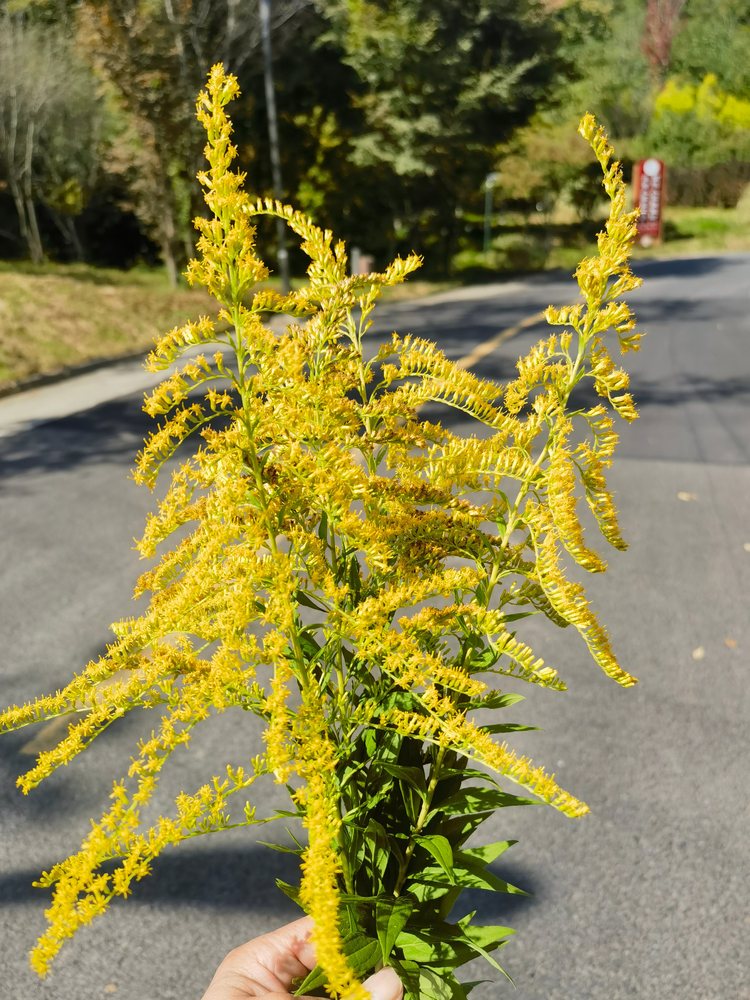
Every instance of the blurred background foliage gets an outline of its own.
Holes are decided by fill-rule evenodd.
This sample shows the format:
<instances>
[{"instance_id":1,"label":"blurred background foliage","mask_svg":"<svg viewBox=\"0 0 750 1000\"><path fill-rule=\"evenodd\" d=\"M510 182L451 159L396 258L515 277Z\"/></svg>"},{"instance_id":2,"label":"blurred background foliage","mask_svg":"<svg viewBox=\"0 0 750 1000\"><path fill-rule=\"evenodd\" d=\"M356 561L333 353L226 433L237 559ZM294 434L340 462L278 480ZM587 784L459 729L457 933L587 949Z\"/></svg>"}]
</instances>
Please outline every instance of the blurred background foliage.
<instances>
[{"instance_id":1,"label":"blurred background foliage","mask_svg":"<svg viewBox=\"0 0 750 1000\"><path fill-rule=\"evenodd\" d=\"M743 0L275 0L270 6L284 196L381 263L395 253L413 250L425 254L432 277L478 278L504 270L527 270L575 260L597 230L600 209L595 168L575 129L581 114L590 110L606 125L629 174L633 159L656 155L668 163L670 215L666 237L700 240L740 230L750 240L747 187L750 182L750 6ZM257 194L272 194L258 0L0 0L0 259L35 262L86 262L103 268L161 264L174 284L193 249L192 217L201 210L194 176L202 157L202 139L193 119L193 101L211 64L220 60L240 79L243 95L235 114L241 159Z\"/></svg>"}]
</instances>

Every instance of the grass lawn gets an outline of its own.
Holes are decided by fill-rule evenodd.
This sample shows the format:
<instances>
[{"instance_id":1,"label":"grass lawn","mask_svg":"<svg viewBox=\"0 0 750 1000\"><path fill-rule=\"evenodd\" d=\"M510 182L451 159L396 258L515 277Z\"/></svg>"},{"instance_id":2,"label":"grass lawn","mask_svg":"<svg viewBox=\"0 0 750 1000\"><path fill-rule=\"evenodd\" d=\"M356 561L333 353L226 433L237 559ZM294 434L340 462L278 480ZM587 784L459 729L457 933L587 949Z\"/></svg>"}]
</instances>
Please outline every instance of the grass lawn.
<instances>
[{"instance_id":1,"label":"grass lawn","mask_svg":"<svg viewBox=\"0 0 750 1000\"><path fill-rule=\"evenodd\" d=\"M529 215L498 210L493 219L491 250L485 254L478 249L481 244L483 217L466 214L465 248L453 258L458 280L463 282L495 280L504 273L535 272L558 268L573 271L582 257L596 252L596 232L603 227L608 206L602 201L597 218L581 222L571 208L563 206L546 215L541 213ZM634 254L635 259L706 254L717 252L750 251L750 185L736 208L666 206L662 242L647 248L636 246Z\"/></svg>"},{"instance_id":2,"label":"grass lawn","mask_svg":"<svg viewBox=\"0 0 750 1000\"><path fill-rule=\"evenodd\" d=\"M735 208L692 208L676 206L666 208L665 212L662 242L647 248L636 246L633 257L637 259L708 254L715 252L750 251L750 194L746 194L741 203ZM552 250L546 264L550 267L575 267L581 255L581 248L559 246ZM585 246L583 252L589 253L596 249L592 241Z\"/></svg>"},{"instance_id":3,"label":"grass lawn","mask_svg":"<svg viewBox=\"0 0 750 1000\"><path fill-rule=\"evenodd\" d=\"M21 262L0 262L0 390L33 375L52 373L68 366L116 355L125 355L150 349L156 335L188 319L214 311L213 301L202 291L170 288L163 272L144 270L123 272L80 265L43 265L35 267Z\"/></svg>"}]
</instances>

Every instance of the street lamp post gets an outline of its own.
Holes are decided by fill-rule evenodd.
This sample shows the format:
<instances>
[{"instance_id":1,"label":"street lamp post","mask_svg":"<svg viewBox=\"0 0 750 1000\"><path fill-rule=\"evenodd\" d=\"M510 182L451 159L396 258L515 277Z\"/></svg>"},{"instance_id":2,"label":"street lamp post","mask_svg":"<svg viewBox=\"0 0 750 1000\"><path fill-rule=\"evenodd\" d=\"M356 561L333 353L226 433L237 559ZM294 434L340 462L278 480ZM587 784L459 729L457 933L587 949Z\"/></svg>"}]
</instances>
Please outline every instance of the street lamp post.
<instances>
[{"instance_id":1,"label":"street lamp post","mask_svg":"<svg viewBox=\"0 0 750 1000\"><path fill-rule=\"evenodd\" d=\"M487 174L484 183L485 190L484 221L483 251L486 255L490 251L491 235L491 219L493 204L493 197L494 187L499 179L499 173L494 171Z\"/></svg>"}]
</instances>

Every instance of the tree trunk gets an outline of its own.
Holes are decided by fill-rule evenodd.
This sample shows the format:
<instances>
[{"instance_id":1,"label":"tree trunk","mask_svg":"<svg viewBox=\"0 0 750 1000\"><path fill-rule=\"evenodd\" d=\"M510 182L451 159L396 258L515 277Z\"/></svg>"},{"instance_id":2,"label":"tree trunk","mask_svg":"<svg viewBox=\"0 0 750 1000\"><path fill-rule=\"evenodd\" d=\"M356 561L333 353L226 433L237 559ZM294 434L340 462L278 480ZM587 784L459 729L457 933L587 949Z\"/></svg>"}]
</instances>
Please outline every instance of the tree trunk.
<instances>
[{"instance_id":1,"label":"tree trunk","mask_svg":"<svg viewBox=\"0 0 750 1000\"><path fill-rule=\"evenodd\" d=\"M28 235L28 245L31 258L33 263L42 263L45 258L37 217L33 193L33 156L35 137L35 130L34 121L27 123L26 136L26 147L23 180L23 197Z\"/></svg>"},{"instance_id":2,"label":"tree trunk","mask_svg":"<svg viewBox=\"0 0 750 1000\"><path fill-rule=\"evenodd\" d=\"M83 262L85 258L84 249L73 217L69 215L61 213L47 206L47 209L55 225L66 242L72 249L75 261Z\"/></svg>"},{"instance_id":3,"label":"tree trunk","mask_svg":"<svg viewBox=\"0 0 750 1000\"><path fill-rule=\"evenodd\" d=\"M29 257L33 263L42 263L44 259L44 253L38 228L34 203L26 195L19 185L16 177L11 176L8 182L16 209L21 237Z\"/></svg>"},{"instance_id":4,"label":"tree trunk","mask_svg":"<svg viewBox=\"0 0 750 1000\"><path fill-rule=\"evenodd\" d=\"M161 250L163 262L165 266L170 286L175 289L178 285L179 273L174 248L173 240L166 235L162 235L161 246Z\"/></svg>"},{"instance_id":5,"label":"tree trunk","mask_svg":"<svg viewBox=\"0 0 750 1000\"><path fill-rule=\"evenodd\" d=\"M38 225L36 207L32 196L29 194L24 196L26 216L28 227L28 246L31 259L33 263L39 264L45 261L45 254Z\"/></svg>"}]
</instances>

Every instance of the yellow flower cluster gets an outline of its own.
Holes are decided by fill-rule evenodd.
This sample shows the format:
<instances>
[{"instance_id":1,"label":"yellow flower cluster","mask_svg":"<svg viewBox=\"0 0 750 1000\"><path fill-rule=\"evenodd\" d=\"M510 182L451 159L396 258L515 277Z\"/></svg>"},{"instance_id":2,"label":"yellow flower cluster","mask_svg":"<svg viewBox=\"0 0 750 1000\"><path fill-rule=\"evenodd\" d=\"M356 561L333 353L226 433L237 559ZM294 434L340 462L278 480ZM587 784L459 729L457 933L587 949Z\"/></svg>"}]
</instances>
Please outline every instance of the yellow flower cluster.
<instances>
[{"instance_id":1,"label":"yellow flower cluster","mask_svg":"<svg viewBox=\"0 0 750 1000\"><path fill-rule=\"evenodd\" d=\"M299 713L295 723L298 750L295 769L305 785L296 795L305 812L304 824L308 832L308 846L303 855L300 901L314 922L313 938L318 962L326 972L328 988L333 995L345 997L349 1000L368 1000L369 995L359 982L344 955L339 917L339 878L342 868L341 859L336 849L341 822L338 807L338 791L335 778L336 751L329 735L325 707L314 695Z\"/></svg>"},{"instance_id":2,"label":"yellow flower cluster","mask_svg":"<svg viewBox=\"0 0 750 1000\"><path fill-rule=\"evenodd\" d=\"M530 791L539 798L572 818L583 816L589 811L588 806L559 787L551 776L540 767L535 767L527 757L520 757L505 744L497 744L464 714L456 711L454 703L450 697L441 696L437 689L432 686L425 694L423 704L428 714L406 712L397 708L382 713L378 721L381 726L394 729L403 735L428 741L461 753L482 763Z\"/></svg>"},{"instance_id":3,"label":"yellow flower cluster","mask_svg":"<svg viewBox=\"0 0 750 1000\"><path fill-rule=\"evenodd\" d=\"M317 954L333 996L365 997L343 952L338 903L348 875L342 866L341 774L362 727L392 730L481 762L572 817L587 809L526 758L495 742L469 715L492 699L489 679L506 676L561 690L564 682L512 630L511 621L536 612L579 631L602 670L625 686L635 681L620 665L579 584L566 578L563 550L585 570L601 571L605 564L585 539L573 496L578 481L606 540L624 548L605 475L617 439L611 416L635 417L625 373L615 367L605 341L613 330L623 351L637 348L632 315L618 297L638 284L627 265L636 222L626 210L622 176L602 133L588 116L580 127L602 165L612 209L596 256L582 262L576 273L584 303L547 311L548 323L564 328L538 345L518 364L518 377L506 388L459 368L428 341L395 335L371 358L362 349L380 289L402 281L421 263L416 256L395 260L383 273L349 276L345 248L298 211L270 200L254 201L244 190L244 175L231 169L235 153L226 105L238 93L236 81L216 65L196 108L206 132L208 169L199 175L211 217L197 220L199 256L188 267L188 278L207 287L222 308L220 325L204 318L167 332L147 359L151 371L164 371L198 345L216 350L187 359L146 399L146 410L162 420L137 459L135 478L149 485L189 437L200 435L193 455L172 465L170 488L143 530L140 553L150 559L178 532L178 539L141 578L136 589L151 600L143 616L116 624L114 644L60 692L0 714L0 731L65 713L77 717L65 738L18 781L25 792L88 746L105 728L134 708L162 706L159 727L140 747L126 780L115 784L112 805L74 855L43 878L54 889L48 929L34 953L33 966L43 975L62 941L145 874L162 849L194 835L258 821L249 802L238 821L227 803L263 773L289 784L310 840L302 864L301 903L315 919ZM234 706L253 711L267 721L265 756L190 795L177 797L176 814L143 831L141 819L165 761L205 718ZM297 235L310 261L305 285L286 295L254 287L269 274L255 250L255 222L266 215L280 219ZM429 402L473 417L481 434L464 438L419 416ZM588 378L603 402L571 412L570 394ZM280 335L265 322L268 311L292 318ZM121 861L112 874L101 869L113 857Z\"/></svg>"}]
</instances>

